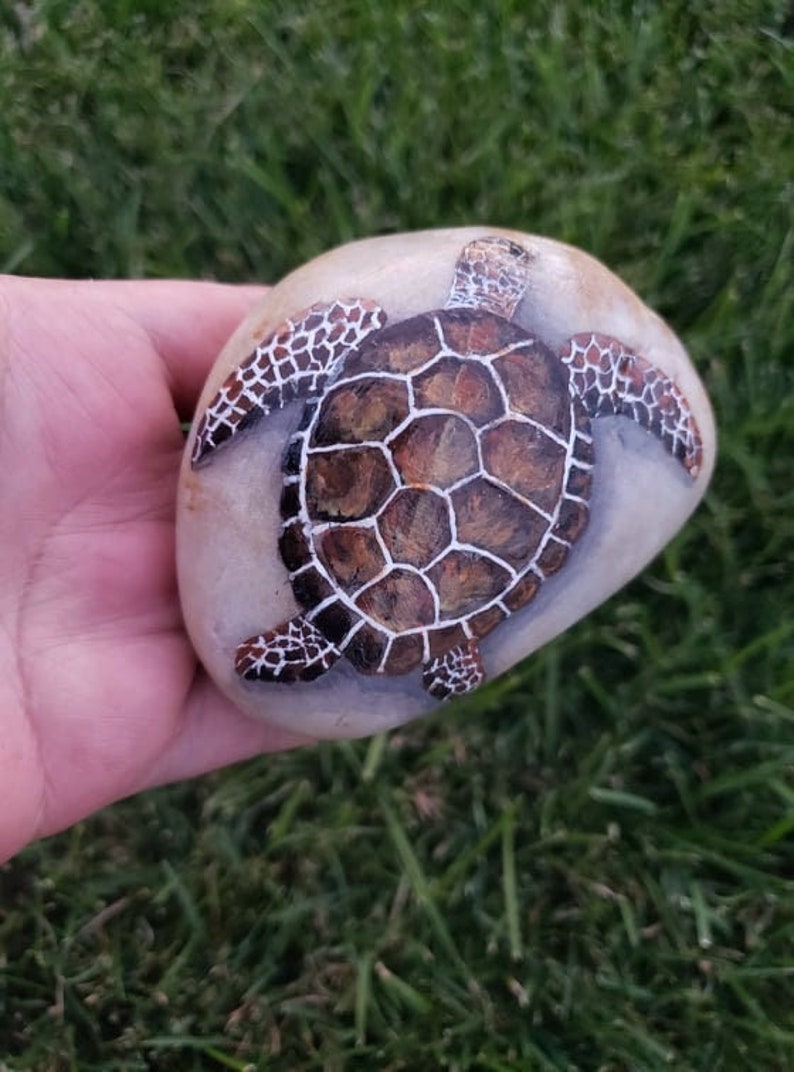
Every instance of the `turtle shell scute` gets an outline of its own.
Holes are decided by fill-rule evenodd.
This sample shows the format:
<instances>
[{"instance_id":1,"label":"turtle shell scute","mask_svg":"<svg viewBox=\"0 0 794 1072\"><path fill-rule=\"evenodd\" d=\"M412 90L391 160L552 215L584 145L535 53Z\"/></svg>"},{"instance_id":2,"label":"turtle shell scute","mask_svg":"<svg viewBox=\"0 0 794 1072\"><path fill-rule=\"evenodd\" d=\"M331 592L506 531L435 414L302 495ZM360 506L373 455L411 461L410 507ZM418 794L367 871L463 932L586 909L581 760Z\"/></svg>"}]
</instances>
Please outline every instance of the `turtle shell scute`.
<instances>
[{"instance_id":1,"label":"turtle shell scute","mask_svg":"<svg viewBox=\"0 0 794 1072\"><path fill-rule=\"evenodd\" d=\"M310 454L307 460L305 479L307 509L311 521L356 521L373 515L385 502L394 489L392 471L383 451L377 447L359 446Z\"/></svg>"},{"instance_id":2,"label":"turtle shell scute","mask_svg":"<svg viewBox=\"0 0 794 1072\"><path fill-rule=\"evenodd\" d=\"M449 509L445 498L431 489L406 487L397 491L382 512L378 520L378 528L384 544L393 562L407 564L419 568L426 566L448 546L451 539Z\"/></svg>"},{"instance_id":3,"label":"turtle shell scute","mask_svg":"<svg viewBox=\"0 0 794 1072\"><path fill-rule=\"evenodd\" d=\"M562 503L559 510L557 523L554 530L556 536L570 544L574 542L583 532L588 522L588 505L584 502L566 498Z\"/></svg>"},{"instance_id":4,"label":"turtle shell scute","mask_svg":"<svg viewBox=\"0 0 794 1072\"><path fill-rule=\"evenodd\" d=\"M482 436L482 454L486 470L504 485L513 489L542 511L551 512L558 502L566 467L566 445L527 421L508 420L486 430Z\"/></svg>"},{"instance_id":5,"label":"turtle shell scute","mask_svg":"<svg viewBox=\"0 0 794 1072\"><path fill-rule=\"evenodd\" d=\"M307 610L315 607L331 596L335 594L334 588L328 579L313 565L304 569L292 577L293 593L300 604Z\"/></svg>"},{"instance_id":6,"label":"turtle shell scute","mask_svg":"<svg viewBox=\"0 0 794 1072\"><path fill-rule=\"evenodd\" d=\"M535 510L514 496L510 491L483 478L479 477L454 490L451 495L459 541L489 552L516 568L520 568L530 560L548 528L548 521Z\"/></svg>"},{"instance_id":7,"label":"turtle shell scute","mask_svg":"<svg viewBox=\"0 0 794 1072\"><path fill-rule=\"evenodd\" d=\"M439 351L439 341L435 325L435 315L431 313L417 316L405 321L384 327L360 345L358 349L347 358L344 369L344 378L375 372L391 372L401 374L408 374L421 367L433 358Z\"/></svg>"},{"instance_id":8,"label":"turtle shell scute","mask_svg":"<svg viewBox=\"0 0 794 1072\"><path fill-rule=\"evenodd\" d=\"M366 616L395 633L432 625L436 615L433 595L427 582L418 572L395 566L390 572L361 591L355 600L355 604Z\"/></svg>"},{"instance_id":9,"label":"turtle shell scute","mask_svg":"<svg viewBox=\"0 0 794 1072\"><path fill-rule=\"evenodd\" d=\"M304 524L297 520L286 525L279 539L279 549L285 565L290 572L296 572L311 561L312 549Z\"/></svg>"},{"instance_id":10,"label":"turtle shell scute","mask_svg":"<svg viewBox=\"0 0 794 1072\"><path fill-rule=\"evenodd\" d=\"M564 365L548 347L534 339L528 339L525 344L494 360L493 366L504 386L513 413L530 415L535 422L545 428L555 430L560 438L567 441L571 430L571 414L568 372Z\"/></svg>"},{"instance_id":11,"label":"turtle shell scute","mask_svg":"<svg viewBox=\"0 0 794 1072\"><path fill-rule=\"evenodd\" d=\"M332 446L338 444L359 444L382 441L409 416L410 406L407 384L402 380L380 375L341 383L330 390L323 400L311 438L310 446Z\"/></svg>"},{"instance_id":12,"label":"turtle shell scute","mask_svg":"<svg viewBox=\"0 0 794 1072\"><path fill-rule=\"evenodd\" d=\"M441 620L460 619L473 612L498 596L505 588L510 576L507 570L490 558L472 551L454 549L428 569L428 575L438 593Z\"/></svg>"},{"instance_id":13,"label":"turtle shell scute","mask_svg":"<svg viewBox=\"0 0 794 1072\"><path fill-rule=\"evenodd\" d=\"M512 613L532 600L540 587L540 578L536 573L528 572L510 587L503 598L504 604Z\"/></svg>"},{"instance_id":14,"label":"turtle shell scute","mask_svg":"<svg viewBox=\"0 0 794 1072\"><path fill-rule=\"evenodd\" d=\"M396 437L391 446L394 462L404 482L410 485L429 485L444 489L477 472L480 465L476 439L472 430L463 418L452 413L432 413L428 415L419 415Z\"/></svg>"},{"instance_id":15,"label":"turtle shell scute","mask_svg":"<svg viewBox=\"0 0 794 1072\"><path fill-rule=\"evenodd\" d=\"M360 619L348 606L337 600L325 607L314 617L313 622L331 642L337 644L341 643L350 632L353 627Z\"/></svg>"},{"instance_id":16,"label":"turtle shell scute","mask_svg":"<svg viewBox=\"0 0 794 1072\"><path fill-rule=\"evenodd\" d=\"M474 425L480 427L498 418L504 410L504 404L497 384L488 367L482 363L449 355L440 358L413 378L414 394L419 408L435 408L450 409L465 414Z\"/></svg>"},{"instance_id":17,"label":"turtle shell scute","mask_svg":"<svg viewBox=\"0 0 794 1072\"><path fill-rule=\"evenodd\" d=\"M388 663L391 673L406 673L422 664L424 657L424 646L422 636L418 633L408 633L393 637L388 653Z\"/></svg>"},{"instance_id":18,"label":"turtle shell scute","mask_svg":"<svg viewBox=\"0 0 794 1072\"><path fill-rule=\"evenodd\" d=\"M446 347L455 354L481 356L494 354L506 348L524 342L527 338L527 332L517 324L489 312L478 312L468 309L458 309L444 312L438 317Z\"/></svg>"},{"instance_id":19,"label":"turtle shell scute","mask_svg":"<svg viewBox=\"0 0 794 1072\"><path fill-rule=\"evenodd\" d=\"M320 559L327 570L346 593L354 593L381 573L387 564L373 527L346 525L328 528L317 540Z\"/></svg>"},{"instance_id":20,"label":"turtle shell scute","mask_svg":"<svg viewBox=\"0 0 794 1072\"><path fill-rule=\"evenodd\" d=\"M476 637L480 640L493 630L507 615L505 611L499 605L494 604L472 615L469 621L469 626Z\"/></svg>"},{"instance_id":21,"label":"turtle shell scute","mask_svg":"<svg viewBox=\"0 0 794 1072\"><path fill-rule=\"evenodd\" d=\"M356 669L361 673L370 674L378 671L388 647L389 639L388 634L370 623L366 623L353 633L352 637L345 645L343 649L346 656Z\"/></svg>"}]
</instances>

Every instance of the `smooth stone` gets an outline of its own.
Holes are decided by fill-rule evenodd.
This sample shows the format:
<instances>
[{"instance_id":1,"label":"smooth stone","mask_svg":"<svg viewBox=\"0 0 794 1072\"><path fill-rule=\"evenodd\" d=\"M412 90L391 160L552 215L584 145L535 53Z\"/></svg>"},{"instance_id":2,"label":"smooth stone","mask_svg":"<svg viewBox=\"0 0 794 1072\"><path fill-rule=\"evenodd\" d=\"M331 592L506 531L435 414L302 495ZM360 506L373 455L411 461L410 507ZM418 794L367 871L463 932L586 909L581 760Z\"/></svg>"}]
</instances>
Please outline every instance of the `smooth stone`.
<instances>
[{"instance_id":1,"label":"smooth stone","mask_svg":"<svg viewBox=\"0 0 794 1072\"><path fill-rule=\"evenodd\" d=\"M181 471L178 504L178 573L185 622L200 660L220 688L243 712L306 735L328 738L361 737L396 726L436 709L440 701L423 689L421 666L404 673L362 673L344 656L313 681L245 680L234 671L237 646L302 613L278 549L281 527L282 459L304 411L305 399L293 400L254 421L193 466L191 461L199 425L227 377L276 329L312 305L349 297L374 300L387 315L389 326L446 305L460 253L474 239L493 236L511 240L527 250L526 287L511 320L556 352L572 335L595 332L615 338L675 382L699 430L703 453L695 476L656 437L627 416L596 416L591 422L594 450L589 522L558 571L546 577L534 598L500 623L478 643L486 678L492 680L585 615L643 568L686 521L703 495L713 469L716 443L714 424L706 393L681 343L666 324L602 264L581 251L543 237L480 227L404 234L355 242L325 254L280 281L239 327L221 353L203 391ZM356 478L339 491L338 457L313 455L311 493L318 501L342 493L349 514L376 494L379 458L350 463ZM425 453L436 460L434 473L468 465L465 447L432 454L447 433L470 437L455 420L447 426L424 424L402 452L400 463L416 484ZM426 582L405 568L398 581L369 592L361 602L374 613L396 593L408 593L397 614L398 621L426 614ZM465 491L456 501L467 514L466 533L500 531L502 505ZM370 391L354 417L365 428L396 420L394 394L378 407L380 393ZM490 575L477 581L477 570L449 575L446 595L467 597L474 586L505 575L487 558L476 566ZM428 523L409 544L418 566L438 549L431 546L444 491L430 502ZM400 545L403 520L414 515L410 497L391 508L384 525L394 546ZM510 437L500 433L491 440L494 455L535 472ZM347 565L373 573L376 551L361 552L355 535ZM491 405L474 369L469 380L471 406ZM544 492L556 503L553 473ZM438 393L447 381L441 375L430 385ZM337 408L344 418L351 400L342 399ZM498 283L497 311L505 298ZM436 540L446 539L443 520Z\"/></svg>"}]
</instances>

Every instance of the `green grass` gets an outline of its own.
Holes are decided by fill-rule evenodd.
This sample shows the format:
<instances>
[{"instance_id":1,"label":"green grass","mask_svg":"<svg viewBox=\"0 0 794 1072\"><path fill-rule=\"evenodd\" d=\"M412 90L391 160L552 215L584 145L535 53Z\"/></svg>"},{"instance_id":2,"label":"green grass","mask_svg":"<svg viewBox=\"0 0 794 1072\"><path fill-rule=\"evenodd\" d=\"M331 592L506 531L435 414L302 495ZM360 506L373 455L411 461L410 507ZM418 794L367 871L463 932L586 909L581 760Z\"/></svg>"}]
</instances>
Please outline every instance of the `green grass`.
<instances>
[{"instance_id":1,"label":"green grass","mask_svg":"<svg viewBox=\"0 0 794 1072\"><path fill-rule=\"evenodd\" d=\"M0 868L0 1069L42 1072L164 1070L584 1070L598 1072L785 1070L794 1067L794 344L794 12L785 0L530 2L328 0L306 3L207 0L183 5L127 0L45 0L0 6L0 267L25 274L273 279L321 250L357 235L489 220L566 239L600 256L670 320L687 343L713 397L722 439L714 486L696 518L640 579L562 638L458 709L375 741L332 745L255 762L117 805Z\"/></svg>"}]
</instances>

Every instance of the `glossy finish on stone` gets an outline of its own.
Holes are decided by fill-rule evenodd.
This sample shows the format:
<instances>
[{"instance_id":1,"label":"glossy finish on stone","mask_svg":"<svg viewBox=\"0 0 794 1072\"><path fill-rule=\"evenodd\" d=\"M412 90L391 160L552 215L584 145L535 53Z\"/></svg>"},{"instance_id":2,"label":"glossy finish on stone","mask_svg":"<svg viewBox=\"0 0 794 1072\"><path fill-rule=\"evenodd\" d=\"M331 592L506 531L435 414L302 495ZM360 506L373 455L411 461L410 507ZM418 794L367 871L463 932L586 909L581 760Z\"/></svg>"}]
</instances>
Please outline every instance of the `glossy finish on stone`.
<instances>
[{"instance_id":1,"label":"glossy finish on stone","mask_svg":"<svg viewBox=\"0 0 794 1072\"><path fill-rule=\"evenodd\" d=\"M199 655L220 686L243 710L304 733L331 736L362 735L407 721L507 668L604 599L652 558L696 506L713 467L714 431L707 400L685 353L669 329L602 265L576 250L532 236L480 228L373 239L333 251L283 280L240 328L220 356L199 405L182 473L178 529L180 585L187 624Z\"/></svg>"}]
</instances>

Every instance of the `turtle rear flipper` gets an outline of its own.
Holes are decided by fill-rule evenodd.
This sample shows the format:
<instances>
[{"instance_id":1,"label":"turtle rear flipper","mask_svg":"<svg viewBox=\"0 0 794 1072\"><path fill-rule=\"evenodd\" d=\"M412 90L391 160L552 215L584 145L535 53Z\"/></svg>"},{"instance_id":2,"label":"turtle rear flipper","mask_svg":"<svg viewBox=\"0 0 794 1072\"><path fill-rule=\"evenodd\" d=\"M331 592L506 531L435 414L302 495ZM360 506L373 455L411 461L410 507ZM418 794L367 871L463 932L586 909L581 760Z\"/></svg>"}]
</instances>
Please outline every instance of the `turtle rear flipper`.
<instances>
[{"instance_id":1,"label":"turtle rear flipper","mask_svg":"<svg viewBox=\"0 0 794 1072\"><path fill-rule=\"evenodd\" d=\"M385 312L372 300L352 298L314 305L293 319L289 319L258 345L245 362L231 372L209 404L198 425L194 442L191 463L194 468L225 442L262 416L296 399L320 392L347 353L386 321Z\"/></svg>"},{"instance_id":2,"label":"turtle rear flipper","mask_svg":"<svg viewBox=\"0 0 794 1072\"><path fill-rule=\"evenodd\" d=\"M702 466L703 448L699 429L684 395L670 378L644 358L635 354L620 342L608 336L593 333L574 335L564 346L560 354L561 358L569 368L573 385L591 417L621 415L634 419L639 425L657 436L671 454L681 462L694 480Z\"/></svg>"},{"instance_id":3,"label":"turtle rear flipper","mask_svg":"<svg viewBox=\"0 0 794 1072\"><path fill-rule=\"evenodd\" d=\"M311 681L325 673L341 656L339 649L303 615L298 616L265 633L251 637L237 647L235 657L235 669L238 675L248 680L284 682Z\"/></svg>"},{"instance_id":4,"label":"turtle rear flipper","mask_svg":"<svg viewBox=\"0 0 794 1072\"><path fill-rule=\"evenodd\" d=\"M485 675L477 641L472 639L451 649L427 663L423 670L422 683L427 692L437 700L442 700L466 694L483 682Z\"/></svg>"}]
</instances>

